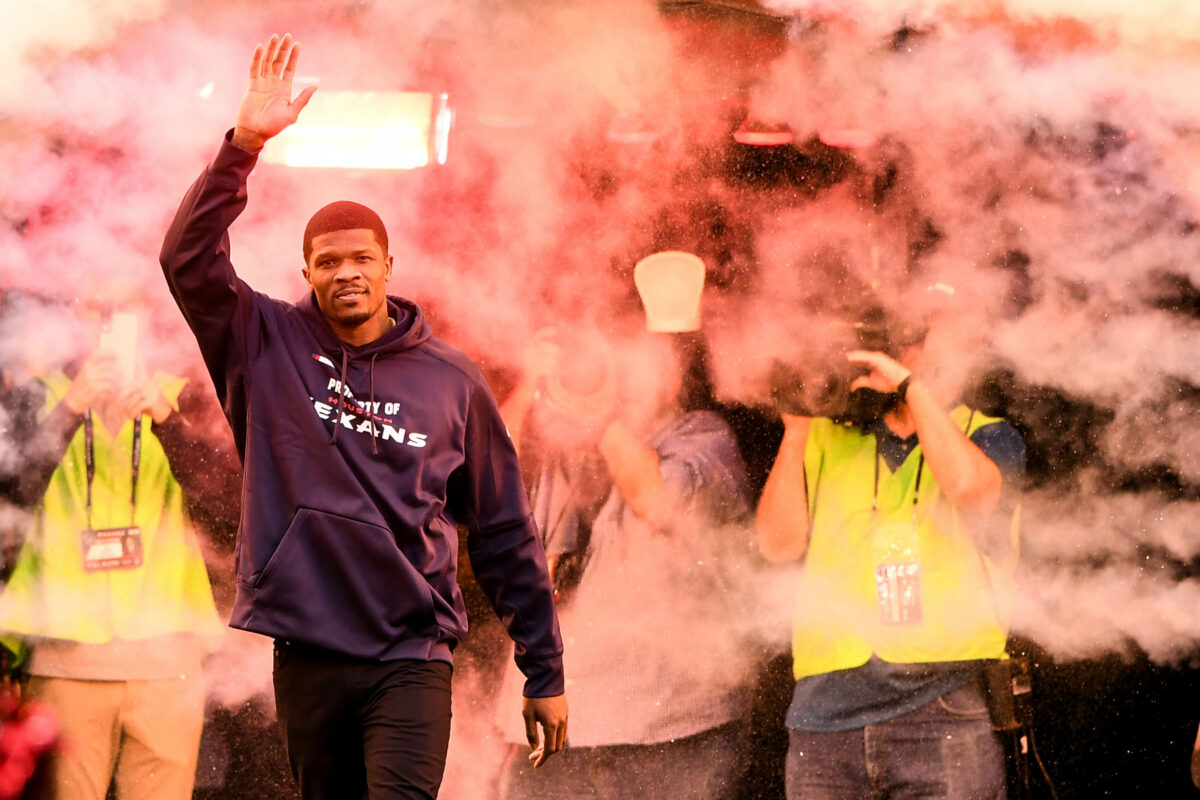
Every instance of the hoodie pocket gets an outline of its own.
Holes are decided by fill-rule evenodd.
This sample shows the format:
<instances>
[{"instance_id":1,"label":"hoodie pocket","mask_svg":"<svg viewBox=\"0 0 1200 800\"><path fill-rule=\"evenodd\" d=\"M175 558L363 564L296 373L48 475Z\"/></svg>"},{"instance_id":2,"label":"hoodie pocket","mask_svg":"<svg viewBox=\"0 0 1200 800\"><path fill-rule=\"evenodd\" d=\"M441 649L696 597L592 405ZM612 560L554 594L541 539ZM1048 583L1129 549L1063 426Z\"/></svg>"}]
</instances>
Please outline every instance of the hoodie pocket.
<instances>
[{"instance_id":1,"label":"hoodie pocket","mask_svg":"<svg viewBox=\"0 0 1200 800\"><path fill-rule=\"evenodd\" d=\"M376 657L397 640L433 635L434 615L430 585L398 548L388 528L314 509L299 508L276 550L256 579L246 584L254 596L253 629L360 657Z\"/></svg>"}]
</instances>

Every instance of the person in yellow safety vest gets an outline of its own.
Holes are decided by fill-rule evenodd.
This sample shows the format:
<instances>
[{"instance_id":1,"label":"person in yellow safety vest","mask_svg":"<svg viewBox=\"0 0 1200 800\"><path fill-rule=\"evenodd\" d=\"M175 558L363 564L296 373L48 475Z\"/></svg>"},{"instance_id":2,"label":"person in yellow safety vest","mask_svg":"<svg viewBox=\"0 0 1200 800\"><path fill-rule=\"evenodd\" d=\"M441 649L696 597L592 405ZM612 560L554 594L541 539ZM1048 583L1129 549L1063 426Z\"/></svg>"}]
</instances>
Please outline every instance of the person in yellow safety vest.
<instances>
[{"instance_id":1,"label":"person in yellow safety vest","mask_svg":"<svg viewBox=\"0 0 1200 800\"><path fill-rule=\"evenodd\" d=\"M6 648L23 654L27 696L49 702L58 712L63 745L52 761L50 780L60 798L103 800L115 778L117 798L191 798L206 700L201 659L216 648L225 630L216 610L203 557L191 525L177 472L213 469L214 464L180 463L179 453L192 460L197 452L178 405L187 380L162 374L134 379L122 366L120 354L98 348L87 356L73 379L58 370L38 378L34 385L45 397L36 434L29 440L16 499L37 510L12 575L0 598L0 626Z\"/></svg>"},{"instance_id":2,"label":"person in yellow safety vest","mask_svg":"<svg viewBox=\"0 0 1200 800\"><path fill-rule=\"evenodd\" d=\"M1024 472L1024 444L1012 425L957 403L964 337L956 337L945 320L933 319L923 340L899 349L895 357L878 351L851 351L846 358L866 369L850 386L892 395L890 408L872 420L850 425L828 419L783 414L785 433L756 513L757 538L764 557L775 562L803 561L793 634L793 670L797 681L787 719L789 731L786 784L788 798L892 797L900 790L925 798L1003 798L1006 792L1003 750L993 731L979 677L986 664L1004 659L1012 572L1016 561L1018 509L1006 491Z\"/></svg>"}]
</instances>

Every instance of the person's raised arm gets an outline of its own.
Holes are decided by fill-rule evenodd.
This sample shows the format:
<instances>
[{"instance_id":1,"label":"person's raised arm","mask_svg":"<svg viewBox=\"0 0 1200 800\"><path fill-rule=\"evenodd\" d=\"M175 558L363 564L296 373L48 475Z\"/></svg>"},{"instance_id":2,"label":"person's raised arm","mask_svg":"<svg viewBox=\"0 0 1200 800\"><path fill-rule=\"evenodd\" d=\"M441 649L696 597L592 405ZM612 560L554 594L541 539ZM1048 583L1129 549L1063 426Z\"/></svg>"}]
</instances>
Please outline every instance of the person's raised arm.
<instances>
[{"instance_id":1,"label":"person's raised arm","mask_svg":"<svg viewBox=\"0 0 1200 800\"><path fill-rule=\"evenodd\" d=\"M228 376L232 364L242 358L253 306L252 291L235 275L227 230L247 204L246 182L264 142L293 123L315 90L312 86L291 100L292 83L300 50L289 34L257 46L251 60L249 86L237 112L235 127L214 159L188 191L166 235L159 259L171 291L199 344L223 402L225 386L219 376Z\"/></svg>"},{"instance_id":2,"label":"person's raised arm","mask_svg":"<svg viewBox=\"0 0 1200 800\"><path fill-rule=\"evenodd\" d=\"M656 437L653 447L625 421L615 420L605 428L599 448L614 484L630 511L660 534L691 534L698 523L704 526L735 519L744 522L747 506L746 469L732 430L720 416L714 413L701 413L676 421L668 435Z\"/></svg>"},{"instance_id":3,"label":"person's raised arm","mask_svg":"<svg viewBox=\"0 0 1200 800\"><path fill-rule=\"evenodd\" d=\"M804 463L811 418L783 414L784 434L777 454L763 489L756 512L755 523L757 541L761 553L766 560L779 563L800 559L807 551L809 514Z\"/></svg>"},{"instance_id":4,"label":"person's raised arm","mask_svg":"<svg viewBox=\"0 0 1200 800\"><path fill-rule=\"evenodd\" d=\"M1000 499L1003 481L1000 469L969 437L950 416L939 396L928 383L902 364L884 353L868 351L854 351L847 355L850 361L868 366L870 373L856 379L851 388L867 388L886 393L894 393L906 380L903 404L911 414L926 463L948 501L957 508L984 511L992 510Z\"/></svg>"},{"instance_id":5,"label":"person's raised arm","mask_svg":"<svg viewBox=\"0 0 1200 800\"><path fill-rule=\"evenodd\" d=\"M656 529L664 529L677 511L673 496L662 475L659 453L642 440L629 425L619 419L606 426L600 440L599 449L617 489L633 513Z\"/></svg>"},{"instance_id":6,"label":"person's raised arm","mask_svg":"<svg viewBox=\"0 0 1200 800\"><path fill-rule=\"evenodd\" d=\"M617 379L611 365L607 366L601 386L591 394L551 398L551 404L566 418L572 419L581 431L589 438L595 437L596 444L616 488L633 513L656 529L661 529L674 518L675 505L671 492L662 475L659 453L647 444L631 424L621 417L618 401Z\"/></svg>"}]
</instances>

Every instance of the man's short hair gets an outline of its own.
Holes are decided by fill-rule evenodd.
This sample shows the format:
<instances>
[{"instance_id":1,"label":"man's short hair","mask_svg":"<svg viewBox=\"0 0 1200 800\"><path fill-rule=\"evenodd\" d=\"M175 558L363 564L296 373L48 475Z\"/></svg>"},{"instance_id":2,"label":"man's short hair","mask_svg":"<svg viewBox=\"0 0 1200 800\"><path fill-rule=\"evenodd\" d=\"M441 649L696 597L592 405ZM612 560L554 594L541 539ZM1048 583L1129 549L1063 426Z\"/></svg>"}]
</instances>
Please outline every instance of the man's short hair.
<instances>
[{"instance_id":1,"label":"man's short hair","mask_svg":"<svg viewBox=\"0 0 1200 800\"><path fill-rule=\"evenodd\" d=\"M318 236L335 231L361 229L368 229L373 232L385 255L388 251L388 237L382 220L377 213L368 207L359 203L344 200L331 203L318 210L307 223L304 233L303 246L304 261L307 264L312 253L312 241Z\"/></svg>"}]
</instances>

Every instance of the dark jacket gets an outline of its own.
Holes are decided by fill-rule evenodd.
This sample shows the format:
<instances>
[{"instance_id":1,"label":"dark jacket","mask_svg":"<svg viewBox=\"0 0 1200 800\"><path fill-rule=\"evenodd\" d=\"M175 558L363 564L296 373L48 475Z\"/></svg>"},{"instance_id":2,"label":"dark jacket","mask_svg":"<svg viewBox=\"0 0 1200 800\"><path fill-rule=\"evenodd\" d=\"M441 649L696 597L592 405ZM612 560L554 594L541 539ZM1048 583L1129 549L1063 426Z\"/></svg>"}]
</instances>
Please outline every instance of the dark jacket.
<instances>
[{"instance_id":1,"label":"dark jacket","mask_svg":"<svg viewBox=\"0 0 1200 800\"><path fill-rule=\"evenodd\" d=\"M196 336L230 424L244 468L242 513L237 549L237 595L230 625L360 658L383 660L407 658L447 661L468 627L464 604L456 579L457 524L468 527L468 553L474 573L517 645L517 662L527 677L526 696L549 696L563 693L562 648L544 556L530 514L515 454L493 396L477 367L460 352L433 337L419 307L406 299L387 298L395 326L375 342L358 348L344 344L327 325L311 294L296 305L255 293L232 269L227 229L247 204L246 180L257 157L232 146L227 137L215 159L188 192L167 235L160 259L172 292Z\"/></svg>"}]
</instances>

